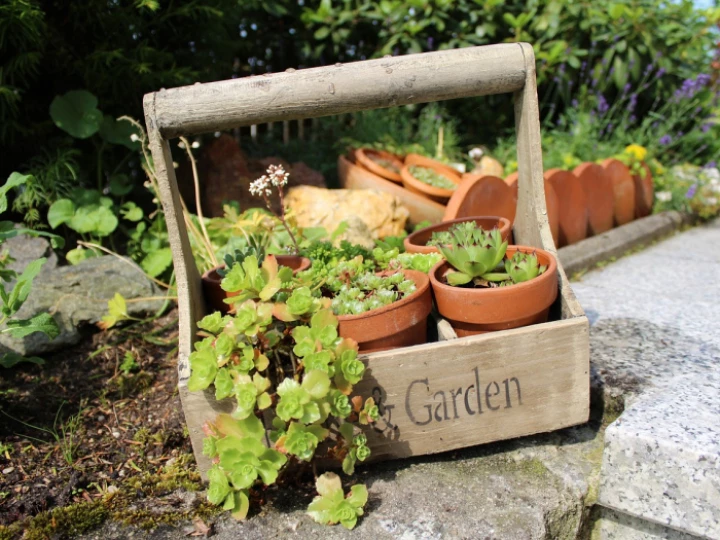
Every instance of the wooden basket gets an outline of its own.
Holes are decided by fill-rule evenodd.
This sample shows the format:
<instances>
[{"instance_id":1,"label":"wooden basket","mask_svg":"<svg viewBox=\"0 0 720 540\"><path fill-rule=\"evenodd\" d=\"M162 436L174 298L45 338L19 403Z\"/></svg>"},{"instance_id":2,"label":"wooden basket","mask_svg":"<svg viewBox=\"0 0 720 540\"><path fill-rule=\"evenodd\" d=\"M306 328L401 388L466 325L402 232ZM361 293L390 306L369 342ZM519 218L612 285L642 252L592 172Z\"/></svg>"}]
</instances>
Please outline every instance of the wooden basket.
<instances>
[{"instance_id":1,"label":"wooden basket","mask_svg":"<svg viewBox=\"0 0 720 540\"><path fill-rule=\"evenodd\" d=\"M190 371L188 360L196 334L196 323L205 313L200 277L192 256L168 141L172 138L251 125L457 98L514 92L519 176L518 210L513 230L517 244L536 246L556 253L546 216L534 53L529 43L485 46L387 58L168 89L146 95L144 101L147 128L172 250L178 291L179 321L178 387L199 470L204 474L211 463L202 454L202 423L231 408L230 402L216 402L211 391L192 393L186 389ZM379 403L382 419L367 432L374 458L396 458L433 453L557 429L586 422L589 415L589 325L558 260L560 295L546 324L458 339L445 320L437 322L439 341L418 346L365 355L368 371L356 391L365 396L373 395Z\"/></svg>"}]
</instances>

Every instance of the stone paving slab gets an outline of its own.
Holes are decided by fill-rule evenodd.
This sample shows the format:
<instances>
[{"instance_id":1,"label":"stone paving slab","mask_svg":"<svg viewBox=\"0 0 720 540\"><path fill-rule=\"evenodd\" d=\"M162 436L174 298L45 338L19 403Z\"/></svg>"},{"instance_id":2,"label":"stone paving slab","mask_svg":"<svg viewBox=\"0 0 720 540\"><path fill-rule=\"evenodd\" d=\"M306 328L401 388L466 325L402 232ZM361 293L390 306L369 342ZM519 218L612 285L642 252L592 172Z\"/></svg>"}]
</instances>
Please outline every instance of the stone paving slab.
<instances>
[{"instance_id":1,"label":"stone paving slab","mask_svg":"<svg viewBox=\"0 0 720 540\"><path fill-rule=\"evenodd\" d=\"M572 286L591 321L591 348L593 387L602 391L601 398L618 411L626 409L618 421L608 426L598 502L624 514L623 522L601 519L600 538L623 538L624 527L636 520L635 529L644 530L638 523L649 523L666 527L663 538L683 533L706 538L720 538L720 306L718 302L720 278L720 221L679 234L643 252L620 260L600 271L588 274ZM636 538L655 538L649 533ZM682 271L672 262L679 261Z\"/></svg>"}]
</instances>

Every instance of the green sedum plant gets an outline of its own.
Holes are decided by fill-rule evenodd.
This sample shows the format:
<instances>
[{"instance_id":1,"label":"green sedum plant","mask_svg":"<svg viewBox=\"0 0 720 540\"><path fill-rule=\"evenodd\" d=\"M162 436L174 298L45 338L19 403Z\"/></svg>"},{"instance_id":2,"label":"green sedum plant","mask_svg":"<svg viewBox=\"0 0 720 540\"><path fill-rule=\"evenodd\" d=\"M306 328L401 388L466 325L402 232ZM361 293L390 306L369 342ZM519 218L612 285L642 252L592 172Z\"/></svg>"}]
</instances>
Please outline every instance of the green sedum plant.
<instances>
[{"instance_id":1,"label":"green sedum plant","mask_svg":"<svg viewBox=\"0 0 720 540\"><path fill-rule=\"evenodd\" d=\"M547 267L539 265L536 253L517 252L511 257L506 259L507 241L503 241L499 230L486 231L476 226L475 222L462 222L454 225L446 232L434 233L430 243L437 246L454 270L446 274L445 279L449 285L458 286L469 284L484 286L506 286L530 280L543 273Z\"/></svg>"},{"instance_id":2,"label":"green sedum plant","mask_svg":"<svg viewBox=\"0 0 720 540\"><path fill-rule=\"evenodd\" d=\"M190 357L191 374L188 384L189 391L200 391L213 387L216 399L232 399L235 406L230 414L221 414L206 425L203 451L214 463L209 472L208 500L229 510L237 520L246 517L257 489L276 483L280 477L300 464L328 458L340 459L345 474L352 474L357 462L365 461L371 453L359 426L373 422L379 417L378 408L372 398L352 397L353 388L364 377L365 365L358 358L357 342L339 337L337 317L330 308L330 301L294 277L289 269L278 268L274 256L267 256L259 268L256 255L248 255L241 263L233 266L222 281L222 288L237 293L231 314L212 313L198 322L201 337ZM367 490L362 486L354 486L348 499L344 495L340 480L324 475L318 479L318 496L310 506L309 513L317 522L353 527L367 499ZM272 418L269 426L260 418Z\"/></svg>"}]
</instances>

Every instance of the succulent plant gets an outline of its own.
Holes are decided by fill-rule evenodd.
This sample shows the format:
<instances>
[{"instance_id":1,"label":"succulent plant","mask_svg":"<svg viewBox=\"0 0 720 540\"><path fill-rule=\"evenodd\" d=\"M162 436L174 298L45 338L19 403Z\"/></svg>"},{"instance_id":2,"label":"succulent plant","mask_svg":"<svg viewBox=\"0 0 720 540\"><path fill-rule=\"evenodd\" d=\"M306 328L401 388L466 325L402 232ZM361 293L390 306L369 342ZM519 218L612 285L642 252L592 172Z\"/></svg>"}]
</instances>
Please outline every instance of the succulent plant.
<instances>
[{"instance_id":1,"label":"succulent plant","mask_svg":"<svg viewBox=\"0 0 720 540\"><path fill-rule=\"evenodd\" d=\"M500 231L496 228L488 232L476 226L475 222L463 222L454 225L448 230L449 235L441 236L442 243L437 246L439 250L456 271L448 273L446 277L448 284L456 286L466 284L477 278L489 281L500 282L505 280L509 277L503 272L497 273L496 269L503 259L508 243L502 239Z\"/></svg>"},{"instance_id":2,"label":"succulent plant","mask_svg":"<svg viewBox=\"0 0 720 540\"><path fill-rule=\"evenodd\" d=\"M248 244L243 250L235 249L234 253L225 255L224 259L225 267L216 270L221 277L225 277L232 267L243 263L246 258L252 255L256 257L258 264L262 264L266 255L266 248L267 240L264 236L252 234L248 238Z\"/></svg>"},{"instance_id":3,"label":"succulent plant","mask_svg":"<svg viewBox=\"0 0 720 540\"><path fill-rule=\"evenodd\" d=\"M539 265L538 259L536 253L525 253L518 251L510 258L505 261L505 270L510 279L514 283L519 283L533 279L546 271L547 267L543 265Z\"/></svg>"}]
</instances>

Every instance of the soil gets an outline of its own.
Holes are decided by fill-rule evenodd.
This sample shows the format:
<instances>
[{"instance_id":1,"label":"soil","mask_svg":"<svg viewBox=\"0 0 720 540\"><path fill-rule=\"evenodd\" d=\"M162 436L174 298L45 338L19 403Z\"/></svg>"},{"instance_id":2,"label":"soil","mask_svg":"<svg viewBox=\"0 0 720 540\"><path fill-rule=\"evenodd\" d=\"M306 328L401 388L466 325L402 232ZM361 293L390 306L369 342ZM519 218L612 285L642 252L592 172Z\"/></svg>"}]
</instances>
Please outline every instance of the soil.
<instances>
[{"instance_id":1,"label":"soil","mask_svg":"<svg viewBox=\"0 0 720 540\"><path fill-rule=\"evenodd\" d=\"M44 366L25 363L0 373L0 539L20 537L25 529L25 538L65 538L95 527L108 517L149 526L175 518L208 515L214 511L195 491L203 488L195 467L176 386L177 311L172 311L158 320L93 334L77 346L46 357Z\"/></svg>"}]
</instances>

